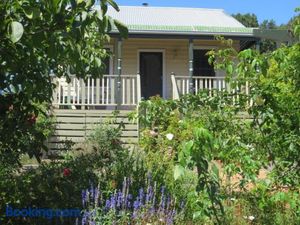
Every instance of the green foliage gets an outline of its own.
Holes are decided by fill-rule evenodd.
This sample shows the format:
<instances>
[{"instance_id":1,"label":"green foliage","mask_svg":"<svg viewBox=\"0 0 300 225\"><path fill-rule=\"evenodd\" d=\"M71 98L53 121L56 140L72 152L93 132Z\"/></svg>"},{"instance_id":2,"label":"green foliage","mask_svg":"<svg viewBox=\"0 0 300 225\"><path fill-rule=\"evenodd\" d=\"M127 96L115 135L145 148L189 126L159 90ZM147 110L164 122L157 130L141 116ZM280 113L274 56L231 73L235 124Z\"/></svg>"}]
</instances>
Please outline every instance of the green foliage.
<instances>
[{"instance_id":1,"label":"green foliage","mask_svg":"<svg viewBox=\"0 0 300 225\"><path fill-rule=\"evenodd\" d=\"M54 130L54 120L56 119L50 116L50 110L46 103L41 104L33 104L34 109L34 113L28 113L22 115L17 105L12 105L8 106L4 104L3 106L8 108L8 112L2 112L2 119L6 118L5 120L1 120L0 125L2 128L3 133L1 134L0 151L0 162L5 165L11 168L18 167L19 165L20 156L24 153L28 154L29 158L35 157L40 158L43 151L47 150L45 144L46 139L51 135ZM15 137L11 138L12 132L16 135Z\"/></svg>"},{"instance_id":2,"label":"green foliage","mask_svg":"<svg viewBox=\"0 0 300 225\"><path fill-rule=\"evenodd\" d=\"M274 51L277 47L277 45L275 41L269 40L263 40L260 44L260 51L263 52L269 52ZM279 29L282 27L277 26L276 22L273 20L265 20L260 24L260 28L263 29Z\"/></svg>"},{"instance_id":3,"label":"green foliage","mask_svg":"<svg viewBox=\"0 0 300 225\"><path fill-rule=\"evenodd\" d=\"M172 113L173 115L173 110L176 106L174 102L170 100L171 101L165 101L161 98L159 96L155 96L150 98L150 100L142 101L139 106L139 112L137 112L137 116L141 116L139 118L139 122L143 127L152 128L153 128L159 125L166 129L167 125L165 122L166 120L167 122Z\"/></svg>"},{"instance_id":4,"label":"green foliage","mask_svg":"<svg viewBox=\"0 0 300 225\"><path fill-rule=\"evenodd\" d=\"M232 16L235 18L245 26L248 27L253 27L263 29L293 29L292 26L293 21L292 20L287 24L277 25L275 21L273 19L271 20L265 20L261 23L259 25L257 17L255 14L251 14L247 13L248 14L241 14L239 13ZM260 42L260 52L264 53L267 52L271 52L277 49L276 41L265 39Z\"/></svg>"},{"instance_id":5,"label":"green foliage","mask_svg":"<svg viewBox=\"0 0 300 225\"><path fill-rule=\"evenodd\" d=\"M20 171L19 173L11 172L11 168L6 168L2 163L0 166L0 210L5 213L5 205L9 204L17 208L31 207L60 209L73 208L77 208L81 209L82 205L81 196L81 191L93 184L99 184L104 192L108 192L113 189L117 189L121 187L123 182L124 176L129 177L132 181L132 187L135 188L145 184L147 174L141 162L139 154L136 150L130 153L128 149L123 148L120 140L121 128L114 128L107 125L97 126L89 141L92 147L81 151L73 152L69 151L65 153L63 160L46 161L39 164L38 168L25 171ZM33 225L46 224L53 224L54 220L34 219L13 218L10 220L7 218L1 217L6 224L29 224ZM75 224L74 219L59 220L56 224Z\"/></svg>"},{"instance_id":6,"label":"green foliage","mask_svg":"<svg viewBox=\"0 0 300 225\"><path fill-rule=\"evenodd\" d=\"M34 169L17 174L13 173L1 174L0 193L0 207L2 212L5 212L6 203L16 208L34 207L41 208L51 208L55 209L64 208L81 208L81 190L92 182L97 182L100 180L94 170L95 168L94 164L97 160L91 160L92 157L81 157L63 162L42 162L37 169ZM53 224L53 221L41 218L33 219L28 218L24 220L21 218L13 218L9 219L2 216L1 219L6 224L30 224L34 225L45 224ZM66 219L57 224L74 224L74 220L70 219ZM70 171L70 175L64 177L64 170L67 169Z\"/></svg>"},{"instance_id":7,"label":"green foliage","mask_svg":"<svg viewBox=\"0 0 300 225\"><path fill-rule=\"evenodd\" d=\"M297 37L299 42L300 40L300 18L299 11L300 13L300 8L296 8L295 12L298 12L298 15L293 18L291 22L293 30L294 30L294 35L295 33L296 39Z\"/></svg>"},{"instance_id":8,"label":"green foliage","mask_svg":"<svg viewBox=\"0 0 300 225\"><path fill-rule=\"evenodd\" d=\"M248 14L242 14L238 13L238 14L231 15L235 18L245 26L248 27L252 27L254 28L259 26L258 19L256 15L254 14L246 13Z\"/></svg>"},{"instance_id":9,"label":"green foliage","mask_svg":"<svg viewBox=\"0 0 300 225\"><path fill-rule=\"evenodd\" d=\"M100 5L101 10L94 10L95 0L52 0L46 1L24 0L2 0L0 4L0 109L0 130L1 134L0 141L0 152L13 155L13 161L18 161L18 155L27 153L31 156L40 157L41 151L44 147L41 143L45 142L45 136L40 132L33 132L28 120L33 121L35 117L42 113L36 105L44 103L51 103L53 86L51 73L59 77L74 74L78 77L83 78L88 74L94 77L99 76L106 70L103 61L109 56L103 46L109 42L109 32L116 27L126 37L128 28L106 15L108 5L112 5L115 9L119 10L116 3L112 0L102 0ZM25 135L29 136L33 135L37 142L23 140Z\"/></svg>"},{"instance_id":10,"label":"green foliage","mask_svg":"<svg viewBox=\"0 0 300 225\"><path fill-rule=\"evenodd\" d=\"M261 153L264 158L268 157L275 166L274 172L278 182L294 185L299 183L299 163L297 159L300 157L299 152L299 107L299 75L300 71L299 64L299 55L300 45L296 44L290 47L283 47L267 55L261 55L251 50L246 50L236 54L239 60L234 66L231 62L232 55L228 55L219 68L225 68L229 65L234 67L235 74L239 80L250 83L252 87L249 98L255 103L248 108L248 113L253 119L251 125L252 129L255 130L258 142L255 143L255 149L262 149ZM225 55L221 53L222 57Z\"/></svg>"},{"instance_id":11,"label":"green foliage","mask_svg":"<svg viewBox=\"0 0 300 225\"><path fill-rule=\"evenodd\" d=\"M127 176L128 174L135 173L139 173L136 169L140 169L141 174L143 173L143 169L140 164L134 165L136 159L134 153L130 153L130 151L122 146L121 137L122 131L120 127L114 127L110 123L106 124L103 124L96 126L93 132L88 139L88 143L89 149L85 149L83 153L92 152L91 157L92 157L97 159L95 165L97 167L102 169L99 172L99 176L103 178L104 181L107 181L113 174L114 178L114 185L121 185L123 177ZM142 175L141 180L144 179ZM136 180L140 182L140 179ZM100 185L106 185L105 183Z\"/></svg>"},{"instance_id":12,"label":"green foliage","mask_svg":"<svg viewBox=\"0 0 300 225\"><path fill-rule=\"evenodd\" d=\"M154 115L155 127L153 128L149 115L139 114L141 121L148 117L146 129L142 132L141 145L147 155L158 156L145 158L147 164L155 165L159 175L163 173L166 178L170 167L173 169L173 176L175 183L185 186L189 176L193 184L188 194L182 192L186 197L188 211L193 213L186 215L185 219L200 223L208 223L230 224L236 220L236 207L245 208L239 219L246 224L258 221L258 225L266 223L268 217L277 218L272 221L277 225L291 214L290 224L297 224L296 216L299 205L293 201L285 203L294 205L293 211L289 211L283 207L274 207L275 202L266 203L263 210L254 211L248 204L255 207L256 203L248 201L247 197L239 194L242 190L246 195L253 196L248 187L258 184L259 174L262 170L266 172L270 188L266 192L266 198L257 192L255 201L261 204L274 193L270 189L276 187L275 196L280 193L277 187L288 185L287 193L299 187L299 166L298 162L299 154L299 94L299 43L291 47L284 47L269 55L261 55L255 51L248 50L238 53L231 49L221 50L214 54L214 60L217 67L225 70L230 67L227 79L231 84L233 88L242 86L248 83L251 88L250 96L238 92L239 98L234 94L216 91L211 95L204 91L196 95L185 95L180 100L172 102L155 99L142 106L155 109L163 105ZM175 134L171 142L166 138L166 134ZM230 200L234 194L238 194L236 202ZM231 63L234 57L238 58L237 64ZM174 181L165 178L172 186ZM172 154L164 160L171 150ZM157 120L163 116L164 120ZM195 176L187 175L191 173Z\"/></svg>"},{"instance_id":13,"label":"green foliage","mask_svg":"<svg viewBox=\"0 0 300 225\"><path fill-rule=\"evenodd\" d=\"M251 222L255 224L264 224L268 225L275 224L279 225L284 224L289 224L293 225L299 223L299 192L285 189L277 190L266 182L260 182L253 190L240 194L240 200L236 199L234 203L236 207L239 207L244 216L240 219L246 222Z\"/></svg>"}]
</instances>

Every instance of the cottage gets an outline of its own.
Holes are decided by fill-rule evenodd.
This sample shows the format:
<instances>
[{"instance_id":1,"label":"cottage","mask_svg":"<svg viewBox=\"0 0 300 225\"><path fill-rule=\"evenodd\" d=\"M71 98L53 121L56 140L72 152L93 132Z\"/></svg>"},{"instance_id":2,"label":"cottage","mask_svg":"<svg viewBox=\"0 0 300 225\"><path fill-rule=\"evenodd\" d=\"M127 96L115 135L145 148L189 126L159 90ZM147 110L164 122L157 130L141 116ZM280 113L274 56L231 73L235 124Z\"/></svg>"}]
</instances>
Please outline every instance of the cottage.
<instances>
[{"instance_id":1,"label":"cottage","mask_svg":"<svg viewBox=\"0 0 300 225\"><path fill-rule=\"evenodd\" d=\"M112 52L112 57L106 61L107 69L106 73L102 79L90 79L85 83L74 78L69 85L64 80L60 80L58 90L54 97L54 106L77 106L95 106L136 106L141 98L148 98L155 95L159 95L165 98L175 98L179 95L203 88L225 88L224 75L223 71L215 71L209 63L206 53L210 50L220 47L219 41L214 40L217 35L233 39L233 46L238 50L242 50L258 44L261 38L271 38L279 42L289 40L288 31L276 31L276 36L270 31L262 31L256 28L246 28L239 22L221 9L183 8L139 6L120 6L120 13L109 7L108 14L126 24L129 29L129 38L125 40L120 39L117 31L113 31L111 43L106 47Z\"/></svg>"},{"instance_id":2,"label":"cottage","mask_svg":"<svg viewBox=\"0 0 300 225\"><path fill-rule=\"evenodd\" d=\"M247 28L221 9L185 8L138 6L120 6L120 13L109 7L108 14L126 24L129 29L129 39L121 39L116 30L111 33L112 39L110 44L105 47L112 53L112 57L105 62L107 67L106 73L102 78L96 79L89 78L86 82L73 77L70 84L63 79L56 80L58 85L54 95L53 105L57 108L70 109L64 118L70 119L70 113L82 113L93 110L97 118L100 114L94 111L100 109L111 110L116 108L127 109L136 107L142 98L147 99L151 96L159 95L165 98L177 98L186 93L197 92L201 89L222 89L227 88L223 71L216 71L208 62L207 52L212 49L218 49L221 43L214 38L220 36L233 40L233 47L240 51L255 45L259 48L259 41L263 38L269 38L275 40L279 44L290 40L289 33L285 31L260 30L256 28ZM71 131L59 133L70 135Z\"/></svg>"}]
</instances>

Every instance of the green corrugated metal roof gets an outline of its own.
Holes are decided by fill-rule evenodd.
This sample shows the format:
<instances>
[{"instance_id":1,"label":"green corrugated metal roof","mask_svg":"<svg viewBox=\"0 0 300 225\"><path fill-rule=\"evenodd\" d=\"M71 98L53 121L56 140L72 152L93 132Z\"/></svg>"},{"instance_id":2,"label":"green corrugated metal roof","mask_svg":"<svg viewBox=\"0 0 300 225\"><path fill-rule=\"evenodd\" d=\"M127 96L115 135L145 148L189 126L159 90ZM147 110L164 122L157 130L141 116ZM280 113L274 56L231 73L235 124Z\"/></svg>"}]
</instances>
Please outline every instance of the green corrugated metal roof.
<instances>
[{"instance_id":1,"label":"green corrugated metal roof","mask_svg":"<svg viewBox=\"0 0 300 225\"><path fill-rule=\"evenodd\" d=\"M127 25L129 31L163 31L170 32L168 31L177 32L199 32L220 33L247 33L252 34L253 32L253 28L248 28L238 27L240 28L234 27L217 27L197 26L176 26L156 25Z\"/></svg>"}]
</instances>

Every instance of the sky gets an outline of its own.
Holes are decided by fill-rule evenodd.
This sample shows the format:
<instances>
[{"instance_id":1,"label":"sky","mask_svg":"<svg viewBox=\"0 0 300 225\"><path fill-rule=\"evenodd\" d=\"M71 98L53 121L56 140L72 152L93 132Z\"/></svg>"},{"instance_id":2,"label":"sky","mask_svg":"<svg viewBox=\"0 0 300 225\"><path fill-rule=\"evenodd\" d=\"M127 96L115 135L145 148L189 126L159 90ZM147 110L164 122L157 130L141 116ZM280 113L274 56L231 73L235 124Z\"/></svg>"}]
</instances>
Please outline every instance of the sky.
<instances>
[{"instance_id":1,"label":"sky","mask_svg":"<svg viewBox=\"0 0 300 225\"><path fill-rule=\"evenodd\" d=\"M289 22L287 21L295 15L294 9L300 6L300 0L115 0L121 6L128 5L132 5L139 6L145 2L152 6L158 6L181 7L187 7L210 8L219 8L224 9L227 13L231 14L242 13L253 13L257 15L259 22L261 22L266 19L270 20L274 19L278 25Z\"/></svg>"}]
</instances>

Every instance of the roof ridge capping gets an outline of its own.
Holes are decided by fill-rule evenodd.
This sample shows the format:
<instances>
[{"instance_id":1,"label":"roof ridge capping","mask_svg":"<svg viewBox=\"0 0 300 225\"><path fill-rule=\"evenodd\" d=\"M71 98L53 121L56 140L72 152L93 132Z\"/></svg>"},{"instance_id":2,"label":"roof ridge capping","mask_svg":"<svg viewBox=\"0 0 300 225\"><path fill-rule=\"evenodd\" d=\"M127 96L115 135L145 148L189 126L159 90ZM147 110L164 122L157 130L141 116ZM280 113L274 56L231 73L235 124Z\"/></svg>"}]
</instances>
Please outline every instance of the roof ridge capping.
<instances>
[{"instance_id":1,"label":"roof ridge capping","mask_svg":"<svg viewBox=\"0 0 300 225\"><path fill-rule=\"evenodd\" d=\"M129 8L140 8L147 9L151 8L166 9L175 9L192 10L199 10L214 11L218 11L225 12L225 10L221 8L209 8L193 7L177 7L173 6L175 7L169 6L139 6L140 5L136 6L120 5L119 6L120 8L124 7ZM111 7L110 5L109 7Z\"/></svg>"},{"instance_id":2,"label":"roof ridge capping","mask_svg":"<svg viewBox=\"0 0 300 225\"><path fill-rule=\"evenodd\" d=\"M251 33L251 35L256 28L240 27L228 27L212 26L208 26L194 25L186 26L166 25L151 25L131 24L126 25L128 26L129 30L135 31L139 30L146 31L154 31L154 30L158 31L189 32L203 32L224 33Z\"/></svg>"}]
</instances>

